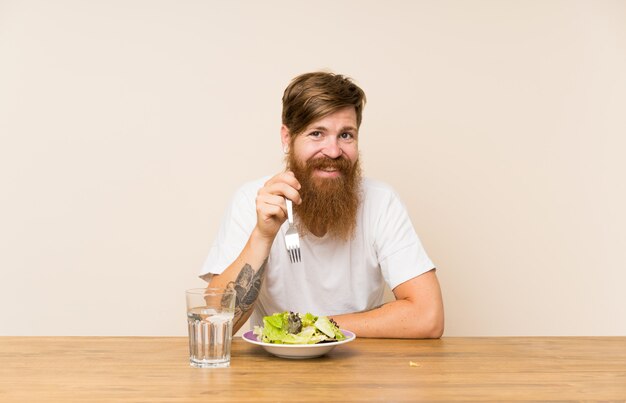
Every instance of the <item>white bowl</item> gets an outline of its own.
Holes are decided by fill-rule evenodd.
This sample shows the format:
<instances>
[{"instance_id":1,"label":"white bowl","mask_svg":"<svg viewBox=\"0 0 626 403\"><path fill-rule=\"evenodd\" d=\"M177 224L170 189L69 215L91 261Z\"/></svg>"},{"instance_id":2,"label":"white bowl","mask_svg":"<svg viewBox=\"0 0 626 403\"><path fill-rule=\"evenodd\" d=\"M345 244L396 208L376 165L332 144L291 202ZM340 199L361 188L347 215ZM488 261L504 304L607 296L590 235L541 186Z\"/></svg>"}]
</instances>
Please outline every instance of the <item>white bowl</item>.
<instances>
[{"instance_id":1,"label":"white bowl","mask_svg":"<svg viewBox=\"0 0 626 403\"><path fill-rule=\"evenodd\" d=\"M342 328L341 331L346 337L346 339L335 342L312 344L276 344L266 343L259 341L253 331L249 331L243 334L242 339L249 343L262 346L266 351L274 355L282 358L297 359L302 359L319 357L326 354L339 345L348 343L352 341L356 338L355 334Z\"/></svg>"}]
</instances>

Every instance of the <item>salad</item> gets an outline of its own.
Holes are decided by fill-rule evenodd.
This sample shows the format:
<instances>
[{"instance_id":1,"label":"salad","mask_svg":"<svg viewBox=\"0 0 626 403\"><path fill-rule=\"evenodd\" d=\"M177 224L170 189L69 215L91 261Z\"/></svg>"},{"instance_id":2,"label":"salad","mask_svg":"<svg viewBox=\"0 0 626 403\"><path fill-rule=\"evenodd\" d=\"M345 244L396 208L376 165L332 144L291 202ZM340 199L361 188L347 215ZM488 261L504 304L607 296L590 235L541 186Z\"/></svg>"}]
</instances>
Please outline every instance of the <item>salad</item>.
<instances>
[{"instance_id":1,"label":"salad","mask_svg":"<svg viewBox=\"0 0 626 403\"><path fill-rule=\"evenodd\" d=\"M339 328L337 323L325 316L316 316L310 313L305 314L290 312L283 312L263 317L263 327L255 326L253 332L259 340L265 343L282 344L314 344L324 342L334 342L342 340L346 338Z\"/></svg>"}]
</instances>

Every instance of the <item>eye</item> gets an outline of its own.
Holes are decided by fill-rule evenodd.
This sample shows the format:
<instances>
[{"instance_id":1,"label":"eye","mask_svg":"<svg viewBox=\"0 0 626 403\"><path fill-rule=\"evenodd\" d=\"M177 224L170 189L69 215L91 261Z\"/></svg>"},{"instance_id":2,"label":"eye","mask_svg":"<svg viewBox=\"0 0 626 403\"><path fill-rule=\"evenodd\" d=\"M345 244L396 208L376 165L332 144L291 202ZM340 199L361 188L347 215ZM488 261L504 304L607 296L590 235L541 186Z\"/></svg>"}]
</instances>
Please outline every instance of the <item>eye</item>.
<instances>
[{"instance_id":1,"label":"eye","mask_svg":"<svg viewBox=\"0 0 626 403\"><path fill-rule=\"evenodd\" d=\"M350 139L354 138L353 134L349 132L345 132L341 134L340 133L340 138L346 140L346 139Z\"/></svg>"},{"instance_id":2,"label":"eye","mask_svg":"<svg viewBox=\"0 0 626 403\"><path fill-rule=\"evenodd\" d=\"M322 132L320 131L312 131L314 132L310 132L308 135L315 138L318 138L322 136Z\"/></svg>"}]
</instances>

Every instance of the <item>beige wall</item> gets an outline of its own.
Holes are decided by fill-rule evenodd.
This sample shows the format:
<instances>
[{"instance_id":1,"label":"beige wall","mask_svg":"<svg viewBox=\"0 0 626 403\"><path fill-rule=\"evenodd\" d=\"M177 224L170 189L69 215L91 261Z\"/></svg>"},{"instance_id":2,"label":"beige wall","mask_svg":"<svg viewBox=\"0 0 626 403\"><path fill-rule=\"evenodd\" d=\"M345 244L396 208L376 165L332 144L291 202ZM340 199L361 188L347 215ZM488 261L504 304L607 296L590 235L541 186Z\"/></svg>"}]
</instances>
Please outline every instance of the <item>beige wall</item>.
<instances>
[{"instance_id":1,"label":"beige wall","mask_svg":"<svg viewBox=\"0 0 626 403\"><path fill-rule=\"evenodd\" d=\"M626 335L626 164L622 155L626 149L626 1L319 1L314 3L283 1L40 1L0 1L0 335L185 335L183 289L205 284L196 277L232 192L242 182L282 168L279 136L281 92L293 75L325 68L354 77L369 97L362 128L361 147L366 175L391 183L402 196L423 242L438 267L446 304L447 335Z\"/></svg>"}]
</instances>

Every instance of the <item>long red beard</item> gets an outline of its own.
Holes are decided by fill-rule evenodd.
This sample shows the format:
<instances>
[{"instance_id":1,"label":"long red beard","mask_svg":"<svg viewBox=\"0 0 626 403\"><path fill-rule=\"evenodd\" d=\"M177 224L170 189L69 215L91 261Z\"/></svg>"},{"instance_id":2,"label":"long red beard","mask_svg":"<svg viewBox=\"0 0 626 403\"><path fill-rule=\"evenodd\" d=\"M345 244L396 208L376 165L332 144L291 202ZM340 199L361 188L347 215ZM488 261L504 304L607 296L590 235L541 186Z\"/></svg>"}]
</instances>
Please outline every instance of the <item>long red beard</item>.
<instances>
[{"instance_id":1,"label":"long red beard","mask_svg":"<svg viewBox=\"0 0 626 403\"><path fill-rule=\"evenodd\" d=\"M361 168L358 160L353 164L348 160L342 157L337 159L323 158L312 159L302 164L296 160L292 151L287 157L288 169L292 170L301 185L300 194L302 198L302 204L293 206L297 217L298 230L304 235L311 233L320 237L327 234L333 238L341 240L348 240L353 236L356 226L356 218L361 199ZM327 178L313 177L314 169L335 168L342 174L335 178Z\"/></svg>"}]
</instances>

